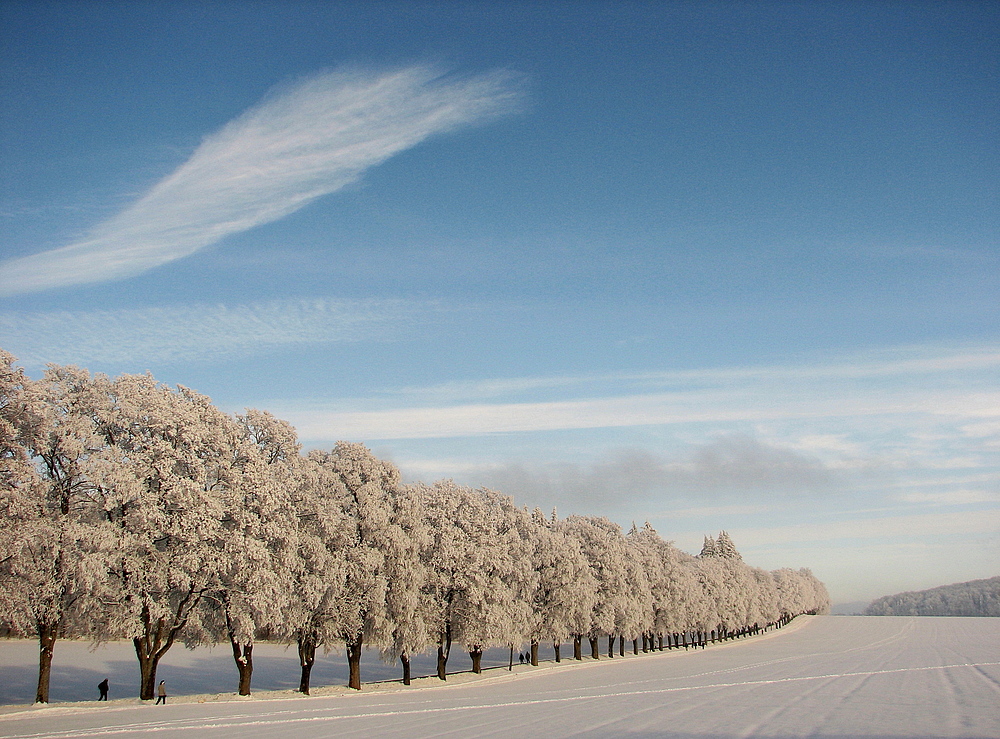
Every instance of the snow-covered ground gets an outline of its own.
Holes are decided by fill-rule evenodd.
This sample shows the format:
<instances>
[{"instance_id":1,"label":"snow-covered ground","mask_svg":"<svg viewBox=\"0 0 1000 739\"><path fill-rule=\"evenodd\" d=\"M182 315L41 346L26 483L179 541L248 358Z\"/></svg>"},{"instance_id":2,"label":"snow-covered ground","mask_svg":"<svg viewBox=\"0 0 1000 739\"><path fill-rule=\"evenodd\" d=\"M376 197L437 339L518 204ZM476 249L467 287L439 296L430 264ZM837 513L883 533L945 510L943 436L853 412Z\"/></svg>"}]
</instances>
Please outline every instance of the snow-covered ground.
<instances>
[{"instance_id":1,"label":"snow-covered ground","mask_svg":"<svg viewBox=\"0 0 1000 739\"><path fill-rule=\"evenodd\" d=\"M640 737L669 736L687 739L725 737L1000 737L1000 619L972 618L840 617L801 617L784 629L758 638L689 652L665 652L610 660L555 663L490 670L473 680L457 675L446 684L431 678L409 688L393 682L367 686L359 693L341 688L323 689L307 699L279 689L242 700L230 695L172 698L168 706L139 705L133 698L99 703L62 703L40 708L8 708L0 717L0 737L130 736L153 731L165 736L248 737L434 737ZM181 652L191 663L167 667L164 678L179 688L184 673L226 662L218 649L208 659L197 652ZM85 671L93 695L97 681L118 664L82 650L74 654L74 670ZM18 642L0 643L1 685L25 669ZM121 671L110 672L113 686L127 682ZM294 651L276 653L295 664ZM270 656L257 668L268 675Z\"/></svg>"}]
</instances>

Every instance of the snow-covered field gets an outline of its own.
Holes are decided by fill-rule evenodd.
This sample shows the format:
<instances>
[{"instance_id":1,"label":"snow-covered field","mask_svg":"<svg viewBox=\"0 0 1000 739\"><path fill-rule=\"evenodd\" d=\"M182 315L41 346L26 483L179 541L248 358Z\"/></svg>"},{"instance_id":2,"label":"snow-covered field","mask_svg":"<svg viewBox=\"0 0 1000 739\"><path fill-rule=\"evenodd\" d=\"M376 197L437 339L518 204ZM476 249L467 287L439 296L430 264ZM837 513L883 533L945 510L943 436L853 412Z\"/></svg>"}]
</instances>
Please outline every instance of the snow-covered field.
<instances>
[{"instance_id":1,"label":"snow-covered field","mask_svg":"<svg viewBox=\"0 0 1000 739\"><path fill-rule=\"evenodd\" d=\"M153 731L165 736L316 737L547 737L744 737L1000 737L1000 619L974 618L844 617L801 617L781 631L700 651L658 653L610 660L554 663L489 670L475 680L457 675L446 684L431 678L406 689L398 683L367 685L361 693L339 688L324 689L308 699L279 689L242 700L230 695L173 697L167 706L140 705L133 699L5 709L0 718L0 737L130 736ZM66 643L57 646L53 695L60 680L71 678L96 695L96 682L109 673L114 697L129 683L125 653L111 657L117 646L93 653ZM176 693L197 690L221 679L235 682L230 658L221 650L180 652L177 661L165 664L163 675ZM262 648L254 683L259 688L287 687L295 678L295 653ZM9 685L21 686L35 656L19 642L0 642L0 666L5 700L15 699ZM339 668L328 658L315 672L318 686ZM277 664L281 659L291 661L290 677ZM202 683L190 681L196 673L212 674ZM396 667L386 667L385 677L396 677Z\"/></svg>"}]
</instances>

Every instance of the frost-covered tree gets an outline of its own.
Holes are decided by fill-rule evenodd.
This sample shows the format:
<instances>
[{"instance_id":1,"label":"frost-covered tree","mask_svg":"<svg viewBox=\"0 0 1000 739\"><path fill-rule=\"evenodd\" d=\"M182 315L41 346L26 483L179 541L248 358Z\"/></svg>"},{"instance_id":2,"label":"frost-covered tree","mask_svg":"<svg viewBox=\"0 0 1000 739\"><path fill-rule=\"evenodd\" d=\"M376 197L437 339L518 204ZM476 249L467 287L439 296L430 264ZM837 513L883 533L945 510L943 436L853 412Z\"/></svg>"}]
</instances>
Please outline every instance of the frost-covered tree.
<instances>
[{"instance_id":1,"label":"frost-covered tree","mask_svg":"<svg viewBox=\"0 0 1000 739\"><path fill-rule=\"evenodd\" d=\"M598 639L602 636L616 634L619 620L624 610L623 601L629 597L629 568L627 564L627 551L624 537L618 525L603 517L570 516L563 522L561 527L567 535L575 538L579 543L581 550L588 562L596 583L594 607L591 612L587 632L577 635L577 640L584 636L590 639L592 657L597 659L599 655Z\"/></svg>"},{"instance_id":2,"label":"frost-covered tree","mask_svg":"<svg viewBox=\"0 0 1000 739\"><path fill-rule=\"evenodd\" d=\"M15 363L15 357L0 349L0 517L0 614L1 624L17 633L31 633L34 626L27 606L30 599L28 584L18 572L19 564L16 559L22 552L24 532L36 518L36 497L41 493L41 479L38 471L32 463L32 450L40 432L42 411L37 405L37 393L33 391L32 382Z\"/></svg>"},{"instance_id":3,"label":"frost-covered tree","mask_svg":"<svg viewBox=\"0 0 1000 739\"><path fill-rule=\"evenodd\" d=\"M755 583L754 597L752 602L749 620L750 624L761 627L776 621L780 614L778 606L778 596L776 583L770 573L760 568L751 568L750 571Z\"/></svg>"},{"instance_id":4,"label":"frost-covered tree","mask_svg":"<svg viewBox=\"0 0 1000 739\"><path fill-rule=\"evenodd\" d=\"M760 583L752 568L746 565L728 533L722 530L714 541L706 536L706 544L701 554L703 579L711 598L715 599L716 624L701 624L708 630L718 629L724 637L751 628L758 620L758 615L764 608L762 598L767 597L760 592Z\"/></svg>"},{"instance_id":5,"label":"frost-covered tree","mask_svg":"<svg viewBox=\"0 0 1000 739\"><path fill-rule=\"evenodd\" d=\"M634 523L624 542L625 548L625 564L628 587L618 601L616 612L616 625L615 632L622 641L631 640L635 649L640 638L646 643L653 627L654 606L650 580L653 574L650 568L651 562L644 559L644 548L636 539L639 531ZM613 645L609 643L609 656L613 656Z\"/></svg>"},{"instance_id":6,"label":"frost-covered tree","mask_svg":"<svg viewBox=\"0 0 1000 739\"><path fill-rule=\"evenodd\" d=\"M377 458L362 444L339 442L330 453L313 451L309 458L339 480L342 497L340 501L346 533L346 544L339 553L341 562L336 622L337 636L346 644L349 668L349 687L361 689L360 660L364 643L386 644L392 641L392 626L387 615L387 600L389 589L390 562L401 558L406 550L405 533L393 517L393 502L399 483L399 472L394 466Z\"/></svg>"},{"instance_id":7,"label":"frost-covered tree","mask_svg":"<svg viewBox=\"0 0 1000 739\"><path fill-rule=\"evenodd\" d=\"M0 513L3 532L0 536L0 586L6 619L15 633L32 634L39 638L40 652L36 702L47 703L54 646L60 636L89 634L91 624L100 620L101 597L107 592L102 556L107 550L106 530L83 467L100 446L86 415L80 411L94 387L89 374L74 368L50 368L43 381L33 382L14 366L12 356L0 352Z\"/></svg>"},{"instance_id":8,"label":"frost-covered tree","mask_svg":"<svg viewBox=\"0 0 1000 739\"><path fill-rule=\"evenodd\" d=\"M490 490L482 489L475 492L481 507L483 525L473 545L481 556L478 565L480 578L470 579L470 585L463 594L465 610L459 632L472 659L474 672L480 672L483 649L494 646L519 644L529 635L532 622L532 598L537 589L538 575L533 566L534 528L526 511L515 506L512 499Z\"/></svg>"},{"instance_id":9,"label":"frost-covered tree","mask_svg":"<svg viewBox=\"0 0 1000 739\"><path fill-rule=\"evenodd\" d=\"M402 666L403 684L410 685L410 655L421 653L436 644L436 631L435 604L428 586L429 574L427 560L434 538L426 517L421 496L416 488L407 486L399 489L394 497L392 513L394 523L402 534L395 556L386 561L388 588L386 599L386 614L390 625L391 639L382 643L380 652L382 659L389 662L398 658Z\"/></svg>"},{"instance_id":10,"label":"frost-covered tree","mask_svg":"<svg viewBox=\"0 0 1000 739\"><path fill-rule=\"evenodd\" d=\"M253 644L259 631L281 632L286 600L290 597L288 585L299 562L297 555L297 520L294 500L302 485L300 447L293 427L265 412L250 409L233 420L218 418L219 423L224 425L233 483L224 487L227 535L220 543L217 588L205 602L214 604L217 614L216 629L222 630L231 647L239 675L239 695L250 695L253 669Z\"/></svg>"},{"instance_id":11,"label":"frost-covered tree","mask_svg":"<svg viewBox=\"0 0 1000 739\"><path fill-rule=\"evenodd\" d=\"M799 575L805 583L805 587L808 593L808 604L806 609L800 612L812 615L821 615L829 613L831 604L828 592L824 584L814 575L810 569L802 567L798 571Z\"/></svg>"},{"instance_id":12,"label":"frost-covered tree","mask_svg":"<svg viewBox=\"0 0 1000 739\"><path fill-rule=\"evenodd\" d=\"M669 625L668 632L672 635L679 635L692 629L699 620L699 615L713 609L709 604L709 598L703 586L700 571L701 559L684 552L674 551L679 568L671 579L671 587L668 591L671 605L665 609L666 621Z\"/></svg>"},{"instance_id":13,"label":"frost-covered tree","mask_svg":"<svg viewBox=\"0 0 1000 739\"><path fill-rule=\"evenodd\" d=\"M821 614L829 612L829 598L825 586L806 568L795 570L788 568L782 568L772 572L777 591L778 609L783 619L787 620L801 614Z\"/></svg>"},{"instance_id":14,"label":"frost-covered tree","mask_svg":"<svg viewBox=\"0 0 1000 739\"><path fill-rule=\"evenodd\" d=\"M555 514L548 520L537 508L532 517L536 532L534 538L533 567L539 578L532 599L534 616L532 629L533 663L537 665L537 641L550 640L553 644L556 661L561 661L561 642L588 631L591 612L596 602L596 581L588 563L580 548L580 542L567 534L559 525Z\"/></svg>"},{"instance_id":15,"label":"frost-covered tree","mask_svg":"<svg viewBox=\"0 0 1000 739\"><path fill-rule=\"evenodd\" d=\"M726 600L727 592L726 571L719 558L712 556L707 557L699 556L692 564L697 579L701 587L701 591L695 601L689 622L689 629L700 635L722 628L728 614Z\"/></svg>"},{"instance_id":16,"label":"frost-covered tree","mask_svg":"<svg viewBox=\"0 0 1000 739\"><path fill-rule=\"evenodd\" d=\"M723 625L729 632L740 632L752 626L755 621L754 615L758 598L758 584L751 568L744 564L742 558L720 557L722 566L727 574L726 578L727 592L725 603L725 607L727 615L723 621Z\"/></svg>"},{"instance_id":17,"label":"frost-covered tree","mask_svg":"<svg viewBox=\"0 0 1000 739\"><path fill-rule=\"evenodd\" d=\"M36 395L30 389L31 381L20 368L15 366L15 357L0 349L0 492L3 496L3 507L4 521L11 520L6 517L18 515L31 498L32 486L38 482L37 472L31 462L30 447L40 425L40 411L37 407ZM14 545L13 526L1 526L0 531L0 561L6 562L11 558ZM0 598L7 594L0 590ZM9 612L9 603L7 607L2 612Z\"/></svg>"},{"instance_id":18,"label":"frost-covered tree","mask_svg":"<svg viewBox=\"0 0 1000 739\"><path fill-rule=\"evenodd\" d=\"M715 541L714 548L714 556L736 560L742 562L742 558L730 536L726 531L721 531Z\"/></svg>"},{"instance_id":19,"label":"frost-covered tree","mask_svg":"<svg viewBox=\"0 0 1000 739\"><path fill-rule=\"evenodd\" d=\"M652 604L651 629L652 634L664 635L686 630L690 625L690 615L693 609L692 604L699 585L690 568L685 566L685 561L692 559L678 550L669 542L663 540L648 522L642 528L633 530L629 537L630 549L646 571L649 582L650 594Z\"/></svg>"},{"instance_id":20,"label":"frost-covered tree","mask_svg":"<svg viewBox=\"0 0 1000 739\"><path fill-rule=\"evenodd\" d=\"M298 556L289 586L292 596L285 605L284 628L282 635L296 641L300 663L300 682L298 690L308 696L310 689L311 671L315 663L317 647L328 649L338 639L340 620L339 599L343 589L342 584L346 577L345 566L341 553L349 544L348 532L349 528L342 505L346 492L337 474L314 459L306 458L301 463L302 484L301 493L294 502L298 524L297 530Z\"/></svg>"},{"instance_id":21,"label":"frost-covered tree","mask_svg":"<svg viewBox=\"0 0 1000 739\"><path fill-rule=\"evenodd\" d=\"M208 610L202 607L204 596L219 587L221 557L230 532L231 511L227 510L228 491L238 484L239 469L233 466L227 419L205 397L183 387L173 390L147 375L125 375L112 381L104 380L103 398L88 410L106 444L101 456L92 458L88 470L92 482L100 489L103 510L114 529L115 553L106 563L119 591L119 603L101 629L100 638L123 637L132 639L140 667L140 698L153 699L156 670L160 660L179 638L190 646L214 641Z\"/></svg>"},{"instance_id":22,"label":"frost-covered tree","mask_svg":"<svg viewBox=\"0 0 1000 739\"><path fill-rule=\"evenodd\" d=\"M433 541L424 554L428 577L425 589L434 605L438 650L438 678L446 679L448 658L454 640L465 644L473 661L473 669L478 671L483 647L520 642L530 631L530 600L534 585L534 573L530 573L530 548L522 539L518 516L524 516L510 500L486 489L474 490L445 479L431 486L421 485L414 488L421 498Z\"/></svg>"}]
</instances>

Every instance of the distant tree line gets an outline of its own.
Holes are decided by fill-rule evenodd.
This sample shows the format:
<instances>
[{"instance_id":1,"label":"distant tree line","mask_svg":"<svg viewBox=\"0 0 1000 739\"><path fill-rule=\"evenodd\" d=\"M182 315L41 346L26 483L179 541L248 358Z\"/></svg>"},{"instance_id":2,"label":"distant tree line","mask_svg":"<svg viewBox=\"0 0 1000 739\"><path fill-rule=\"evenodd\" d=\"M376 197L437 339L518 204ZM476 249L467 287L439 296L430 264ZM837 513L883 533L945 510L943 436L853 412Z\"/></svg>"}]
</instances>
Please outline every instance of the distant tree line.
<instances>
[{"instance_id":1,"label":"distant tree line","mask_svg":"<svg viewBox=\"0 0 1000 739\"><path fill-rule=\"evenodd\" d=\"M437 650L437 675L444 681L453 644L467 651L478 673L484 648L528 644L534 665L540 641L552 642L557 662L566 643L581 660L585 641L596 659L606 638L609 658L630 642L634 652L702 644L779 626L799 614L827 612L830 603L824 586L807 569L766 571L745 564L726 532L709 539L698 557L680 551L647 524L626 532L606 518L550 515L518 507L506 496L445 481L402 485L397 469L358 443L339 442L330 450L302 453L293 427L265 412L252 409L233 417L220 411L204 396L184 387L170 388L147 374L112 378L73 367L51 366L40 381L28 378L8 353L0 351L0 628L40 640L37 702L48 702L51 663L58 638L131 639L140 666L140 698L152 700L158 663L177 641L189 646L227 643L232 647L240 694L250 694L255 641L263 639L296 644L300 660L300 691L307 694L318 649L346 648L351 688L361 688L360 661L363 647L376 648L387 662L398 659L408 684L410 655Z\"/></svg>"},{"instance_id":2,"label":"distant tree line","mask_svg":"<svg viewBox=\"0 0 1000 739\"><path fill-rule=\"evenodd\" d=\"M1000 617L1000 576L948 585L921 591L910 591L882 597L872 602L865 611L863 615L876 616L955 616Z\"/></svg>"}]
</instances>

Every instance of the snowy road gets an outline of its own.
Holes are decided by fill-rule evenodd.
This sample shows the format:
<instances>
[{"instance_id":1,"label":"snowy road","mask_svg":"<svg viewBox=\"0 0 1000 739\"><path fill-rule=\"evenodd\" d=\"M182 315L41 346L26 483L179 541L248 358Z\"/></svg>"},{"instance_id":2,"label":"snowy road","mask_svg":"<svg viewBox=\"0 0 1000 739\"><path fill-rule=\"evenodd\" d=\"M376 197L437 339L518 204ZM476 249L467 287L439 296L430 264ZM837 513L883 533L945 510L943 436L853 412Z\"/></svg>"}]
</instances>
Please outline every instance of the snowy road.
<instances>
[{"instance_id":1,"label":"snowy road","mask_svg":"<svg viewBox=\"0 0 1000 739\"><path fill-rule=\"evenodd\" d=\"M417 737L644 737L663 736L704 739L718 737L1000 737L1000 619L816 617L762 638L693 652L665 653L531 669L465 684L424 689L366 692L324 697L175 704L160 706L123 704L52 707L0 715L0 737L79 737L130 736L154 732L163 737L344 737L413 739Z\"/></svg>"}]
</instances>

